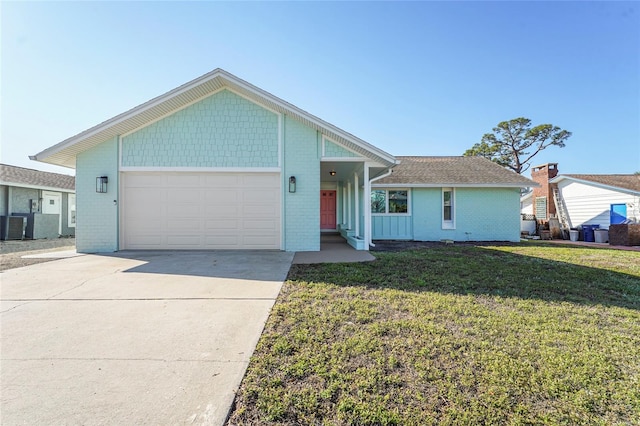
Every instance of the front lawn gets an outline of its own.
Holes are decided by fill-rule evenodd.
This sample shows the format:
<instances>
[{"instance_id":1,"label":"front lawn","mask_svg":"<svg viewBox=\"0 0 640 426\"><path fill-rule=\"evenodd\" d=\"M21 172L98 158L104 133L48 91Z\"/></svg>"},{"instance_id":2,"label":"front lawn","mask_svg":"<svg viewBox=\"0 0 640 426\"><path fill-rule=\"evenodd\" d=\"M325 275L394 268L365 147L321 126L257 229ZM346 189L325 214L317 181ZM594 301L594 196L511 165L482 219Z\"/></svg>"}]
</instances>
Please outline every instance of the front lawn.
<instances>
[{"instance_id":1,"label":"front lawn","mask_svg":"<svg viewBox=\"0 0 640 426\"><path fill-rule=\"evenodd\" d=\"M241 386L229 424L287 424L418 425L441 424L495 425L504 424L569 424L640 425L640 252L558 246L538 242L513 245L477 246L444 246L393 253L376 253L376 262L353 264L294 265L268 321Z\"/></svg>"}]
</instances>

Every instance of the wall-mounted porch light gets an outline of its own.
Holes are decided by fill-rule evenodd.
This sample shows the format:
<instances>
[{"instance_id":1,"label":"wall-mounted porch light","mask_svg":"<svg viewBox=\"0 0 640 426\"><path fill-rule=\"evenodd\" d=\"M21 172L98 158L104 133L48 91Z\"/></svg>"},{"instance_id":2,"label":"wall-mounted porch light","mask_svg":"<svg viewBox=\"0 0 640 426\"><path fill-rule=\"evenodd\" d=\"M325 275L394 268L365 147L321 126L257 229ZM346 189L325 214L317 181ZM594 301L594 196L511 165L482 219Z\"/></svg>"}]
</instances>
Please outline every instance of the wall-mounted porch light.
<instances>
[{"instance_id":1,"label":"wall-mounted porch light","mask_svg":"<svg viewBox=\"0 0 640 426\"><path fill-rule=\"evenodd\" d=\"M107 193L108 176L101 176L96 178L96 192L99 193Z\"/></svg>"},{"instance_id":2,"label":"wall-mounted porch light","mask_svg":"<svg viewBox=\"0 0 640 426\"><path fill-rule=\"evenodd\" d=\"M331 176L335 176L336 175L336 171L332 169L329 173Z\"/></svg>"},{"instance_id":3,"label":"wall-mounted porch light","mask_svg":"<svg viewBox=\"0 0 640 426\"><path fill-rule=\"evenodd\" d=\"M291 193L295 193L296 191L296 180L295 176L291 176L289 179L289 192Z\"/></svg>"}]
</instances>

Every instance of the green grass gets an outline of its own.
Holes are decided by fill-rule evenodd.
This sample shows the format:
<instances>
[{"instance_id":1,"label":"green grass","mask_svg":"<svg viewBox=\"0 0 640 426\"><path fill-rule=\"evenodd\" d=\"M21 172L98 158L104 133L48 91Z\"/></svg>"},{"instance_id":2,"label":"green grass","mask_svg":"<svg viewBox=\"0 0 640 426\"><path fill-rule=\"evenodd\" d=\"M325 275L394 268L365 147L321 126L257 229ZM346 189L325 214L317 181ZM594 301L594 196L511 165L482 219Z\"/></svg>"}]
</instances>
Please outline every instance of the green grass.
<instances>
[{"instance_id":1,"label":"green grass","mask_svg":"<svg viewBox=\"0 0 640 426\"><path fill-rule=\"evenodd\" d=\"M486 246L445 246L392 253L375 253L377 261L359 264L294 265L268 321L237 396L230 424L292 424L409 425L449 424L488 425L563 424L640 425L640 253L529 243L514 245Z\"/></svg>"}]
</instances>

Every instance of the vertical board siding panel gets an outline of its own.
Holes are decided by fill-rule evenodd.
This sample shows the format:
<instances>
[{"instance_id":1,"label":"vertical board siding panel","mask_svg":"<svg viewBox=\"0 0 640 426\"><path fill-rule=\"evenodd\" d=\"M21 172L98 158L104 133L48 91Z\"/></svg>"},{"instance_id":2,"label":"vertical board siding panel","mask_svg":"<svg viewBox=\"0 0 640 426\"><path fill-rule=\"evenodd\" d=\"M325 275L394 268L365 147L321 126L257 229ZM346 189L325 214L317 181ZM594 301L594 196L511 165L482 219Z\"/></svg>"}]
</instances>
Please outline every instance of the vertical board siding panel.
<instances>
[{"instance_id":1,"label":"vertical board siding panel","mask_svg":"<svg viewBox=\"0 0 640 426\"><path fill-rule=\"evenodd\" d=\"M373 227L372 232L372 239L376 240L395 240L393 239L403 240L412 239L412 226L411 228L412 218L410 215L402 216L398 216L377 215L372 217L372 223Z\"/></svg>"}]
</instances>

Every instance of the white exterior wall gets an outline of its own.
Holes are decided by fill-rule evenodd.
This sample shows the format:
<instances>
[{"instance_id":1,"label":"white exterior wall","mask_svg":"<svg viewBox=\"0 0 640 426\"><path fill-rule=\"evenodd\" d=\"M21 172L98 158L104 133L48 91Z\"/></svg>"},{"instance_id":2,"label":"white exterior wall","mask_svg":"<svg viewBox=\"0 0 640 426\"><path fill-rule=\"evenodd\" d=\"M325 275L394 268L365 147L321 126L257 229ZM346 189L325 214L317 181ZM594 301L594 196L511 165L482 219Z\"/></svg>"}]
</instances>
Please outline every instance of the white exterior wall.
<instances>
[{"instance_id":1,"label":"white exterior wall","mask_svg":"<svg viewBox=\"0 0 640 426\"><path fill-rule=\"evenodd\" d=\"M585 224L598 224L602 228L608 228L610 224L610 205L627 203L627 217L640 220L640 197L629 194L599 187L571 181L564 180L558 183L559 191L563 199L568 213L570 226L575 227Z\"/></svg>"},{"instance_id":2,"label":"white exterior wall","mask_svg":"<svg viewBox=\"0 0 640 426\"><path fill-rule=\"evenodd\" d=\"M534 214L533 203L533 197L531 196L526 199L520 203L521 209L521 213L524 214L529 214L533 215Z\"/></svg>"}]
</instances>

